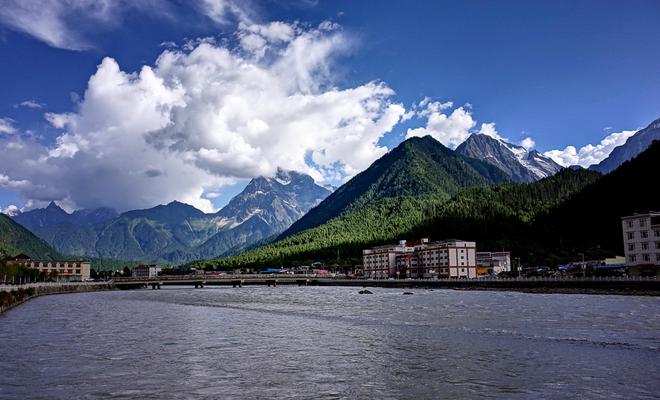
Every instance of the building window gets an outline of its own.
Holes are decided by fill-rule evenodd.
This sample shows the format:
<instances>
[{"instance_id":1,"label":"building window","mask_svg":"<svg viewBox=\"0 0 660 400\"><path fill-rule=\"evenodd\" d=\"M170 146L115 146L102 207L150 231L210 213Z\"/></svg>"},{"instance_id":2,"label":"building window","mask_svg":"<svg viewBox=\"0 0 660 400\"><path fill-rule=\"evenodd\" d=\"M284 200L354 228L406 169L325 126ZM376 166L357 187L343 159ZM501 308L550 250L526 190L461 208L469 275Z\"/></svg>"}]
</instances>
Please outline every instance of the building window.
<instances>
[{"instance_id":1,"label":"building window","mask_svg":"<svg viewBox=\"0 0 660 400\"><path fill-rule=\"evenodd\" d=\"M641 237L644 238L648 238L648 232L646 231L641 231L640 234L641 232Z\"/></svg>"},{"instance_id":2,"label":"building window","mask_svg":"<svg viewBox=\"0 0 660 400\"><path fill-rule=\"evenodd\" d=\"M627 233L627 237L630 241L631 240L634 238L634 232L629 232Z\"/></svg>"},{"instance_id":3,"label":"building window","mask_svg":"<svg viewBox=\"0 0 660 400\"><path fill-rule=\"evenodd\" d=\"M660 237L660 229L655 229L654 232L654 236L656 237Z\"/></svg>"},{"instance_id":4,"label":"building window","mask_svg":"<svg viewBox=\"0 0 660 400\"><path fill-rule=\"evenodd\" d=\"M630 255L629 257L629 261L632 262L636 262L636 255Z\"/></svg>"},{"instance_id":5,"label":"building window","mask_svg":"<svg viewBox=\"0 0 660 400\"><path fill-rule=\"evenodd\" d=\"M645 242L641 244L642 250L648 250L648 244L649 243Z\"/></svg>"},{"instance_id":6,"label":"building window","mask_svg":"<svg viewBox=\"0 0 660 400\"><path fill-rule=\"evenodd\" d=\"M628 246L628 250L630 251L634 251L635 245L634 243L629 243Z\"/></svg>"},{"instance_id":7,"label":"building window","mask_svg":"<svg viewBox=\"0 0 660 400\"><path fill-rule=\"evenodd\" d=\"M645 221L644 219L640 219L639 221L639 225L640 227L644 227L645 225Z\"/></svg>"},{"instance_id":8,"label":"building window","mask_svg":"<svg viewBox=\"0 0 660 400\"><path fill-rule=\"evenodd\" d=\"M656 249L660 249L660 242L655 242L655 247Z\"/></svg>"},{"instance_id":9,"label":"building window","mask_svg":"<svg viewBox=\"0 0 660 400\"><path fill-rule=\"evenodd\" d=\"M628 222L627 220L627 224L628 228L633 228L633 223L630 219Z\"/></svg>"},{"instance_id":10,"label":"building window","mask_svg":"<svg viewBox=\"0 0 660 400\"><path fill-rule=\"evenodd\" d=\"M660 253L656 253L656 261L660 261Z\"/></svg>"},{"instance_id":11,"label":"building window","mask_svg":"<svg viewBox=\"0 0 660 400\"><path fill-rule=\"evenodd\" d=\"M647 262L650 261L650 257L649 254L643 254L642 257L643 261Z\"/></svg>"}]
</instances>

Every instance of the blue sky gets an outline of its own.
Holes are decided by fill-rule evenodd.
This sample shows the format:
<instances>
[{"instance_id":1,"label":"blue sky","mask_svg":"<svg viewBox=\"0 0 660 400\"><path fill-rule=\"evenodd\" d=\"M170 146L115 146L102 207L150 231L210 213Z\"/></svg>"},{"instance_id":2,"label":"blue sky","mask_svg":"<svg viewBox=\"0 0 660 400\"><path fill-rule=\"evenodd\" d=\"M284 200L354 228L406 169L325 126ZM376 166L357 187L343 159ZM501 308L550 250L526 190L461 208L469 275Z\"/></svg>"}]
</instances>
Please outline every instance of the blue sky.
<instances>
[{"instance_id":1,"label":"blue sky","mask_svg":"<svg viewBox=\"0 0 660 400\"><path fill-rule=\"evenodd\" d=\"M54 199L70 208L97 206L146 207L177 199L209 211L225 204L253 176L270 173L278 166L307 170L318 180L336 184L357 172L419 127L453 148L468 132L479 132L490 122L493 133L515 143L530 137L539 151L548 152L566 164L595 162L636 130L660 116L659 1L610 2L606 1L497 1L450 2L288 1L236 2L229 0L168 1L150 0L137 7L126 1L109 1L103 10L88 0L73 1L76 7L60 7L55 0L29 10L17 0L0 11L0 133L0 151L8 155L0 164L0 206L36 207ZM228 49L271 75L255 93L280 98L299 113L281 118L265 103L251 111L231 109L231 118L219 121L213 117L230 109L220 103L236 96L252 78L233 80L226 70L204 82L224 82L237 89L188 100L196 82L183 83L184 94L143 87L129 78L126 84L136 84L136 92L105 92L100 78L117 83L110 72L138 73L144 65L154 69L158 78L167 76L169 88L190 75L155 65L159 56L168 49L181 55L180 67L197 61L188 55L206 36L214 48ZM122 125L131 115L130 105L106 118L102 114L112 96L146 95L165 96L162 100L135 110L168 109L178 120L169 128L155 115L152 126ZM342 138L364 128L364 135L354 139L370 144L361 149ZM239 115L248 119L238 127L257 126L246 139L242 129L229 126ZM307 145L296 142L295 128L310 132ZM307 96L313 99L314 110L293 101ZM455 124L433 124L431 116L444 116ZM117 196L80 194L105 189ZM206 101L217 101L217 110L203 110ZM356 114L340 104L365 106ZM202 62L221 62L214 54ZM245 97L248 108L258 97ZM296 57L285 56L299 48L303 49ZM273 85L287 88L270 94ZM100 67L106 56L115 61ZM41 161L28 163L29 153ZM98 86L89 82L96 73ZM336 100L326 99L338 91ZM151 147L139 148L145 140Z\"/></svg>"}]
</instances>

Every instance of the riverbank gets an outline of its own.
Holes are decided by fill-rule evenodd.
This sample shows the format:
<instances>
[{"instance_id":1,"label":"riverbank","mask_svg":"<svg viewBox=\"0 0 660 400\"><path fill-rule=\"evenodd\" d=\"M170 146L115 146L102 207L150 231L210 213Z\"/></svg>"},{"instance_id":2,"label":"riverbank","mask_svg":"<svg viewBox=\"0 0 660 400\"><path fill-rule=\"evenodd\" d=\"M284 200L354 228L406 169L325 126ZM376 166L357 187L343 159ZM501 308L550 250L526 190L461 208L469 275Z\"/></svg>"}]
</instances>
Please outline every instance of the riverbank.
<instances>
[{"instance_id":1,"label":"riverbank","mask_svg":"<svg viewBox=\"0 0 660 400\"><path fill-rule=\"evenodd\" d=\"M660 280L650 279L615 279L611 280L605 279L571 279L563 280L541 279L490 279L484 280L477 279L473 280L444 280L430 281L372 280L345 282L318 282L324 286L346 285L351 286L399 288L449 289L471 291L477 290L482 291L512 291L528 293L561 294L588 294L611 295L650 296L660 296Z\"/></svg>"},{"instance_id":2,"label":"riverbank","mask_svg":"<svg viewBox=\"0 0 660 400\"><path fill-rule=\"evenodd\" d=\"M170 285L199 287L212 286L230 286L237 287L258 285L275 286L283 285L320 286L376 287L406 289L439 289L513 291L535 293L629 295L660 296L660 280L653 278L625 277L587 278L490 278L470 279L386 280L332 278L305 276L260 275L226 275L221 277L197 275L187 276L169 276L146 279L142 278L120 278L114 281L114 287L121 289L135 289L149 286L155 289Z\"/></svg>"},{"instance_id":3,"label":"riverbank","mask_svg":"<svg viewBox=\"0 0 660 400\"><path fill-rule=\"evenodd\" d=\"M4 285L0 285L0 314L1 314L33 298L40 296L59 294L87 292L106 290L111 290L113 287L111 282L101 282L99 283L39 283L14 286Z\"/></svg>"},{"instance_id":4,"label":"riverbank","mask_svg":"<svg viewBox=\"0 0 660 400\"><path fill-rule=\"evenodd\" d=\"M0 314L5 312L35 297L47 295L98 291L120 289L139 289L149 285L156 287L169 285L212 286L294 285L319 286L372 287L408 289L453 289L459 291L510 291L532 293L619 295L634 296L660 296L660 280L651 279L499 279L453 280L383 280L304 278L295 277L245 276L214 278L201 276L169 278L161 277L144 280L136 279L123 279L107 282L71 283L45 283L14 286L0 286Z\"/></svg>"}]
</instances>

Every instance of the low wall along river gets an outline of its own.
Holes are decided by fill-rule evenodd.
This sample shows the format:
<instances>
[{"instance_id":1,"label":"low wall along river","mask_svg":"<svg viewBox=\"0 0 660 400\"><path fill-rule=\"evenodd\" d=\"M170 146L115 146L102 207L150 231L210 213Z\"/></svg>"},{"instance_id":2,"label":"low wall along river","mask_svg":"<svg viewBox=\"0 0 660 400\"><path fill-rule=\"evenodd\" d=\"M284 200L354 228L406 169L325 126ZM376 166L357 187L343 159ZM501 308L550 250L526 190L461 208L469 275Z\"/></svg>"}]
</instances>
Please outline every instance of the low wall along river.
<instances>
[{"instance_id":1,"label":"low wall along river","mask_svg":"<svg viewBox=\"0 0 660 400\"><path fill-rule=\"evenodd\" d=\"M55 294L72 293L105 290L109 290L113 288L112 282L95 282L83 283L79 282L77 283L38 283L19 285L0 285L0 314L35 297L39 296Z\"/></svg>"}]
</instances>

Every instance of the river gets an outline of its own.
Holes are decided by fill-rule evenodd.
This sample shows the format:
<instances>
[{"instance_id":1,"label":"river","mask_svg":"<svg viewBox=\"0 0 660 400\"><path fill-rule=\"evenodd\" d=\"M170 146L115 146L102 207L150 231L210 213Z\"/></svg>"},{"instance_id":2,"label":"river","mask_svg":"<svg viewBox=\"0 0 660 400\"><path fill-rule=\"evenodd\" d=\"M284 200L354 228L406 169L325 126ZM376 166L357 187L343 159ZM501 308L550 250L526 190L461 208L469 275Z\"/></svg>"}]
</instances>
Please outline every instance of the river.
<instances>
[{"instance_id":1,"label":"river","mask_svg":"<svg viewBox=\"0 0 660 400\"><path fill-rule=\"evenodd\" d=\"M0 316L0 398L17 399L310 399L443 399L493 398L510 399L605 399L660 398L660 299L653 297L615 296L414 289L412 295L403 295L403 290L374 288L371 295L359 295L356 287L256 287L199 289L167 287L160 290L114 291L38 297Z\"/></svg>"}]
</instances>

